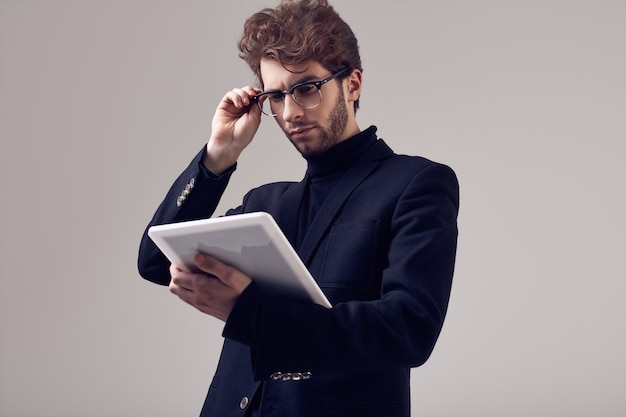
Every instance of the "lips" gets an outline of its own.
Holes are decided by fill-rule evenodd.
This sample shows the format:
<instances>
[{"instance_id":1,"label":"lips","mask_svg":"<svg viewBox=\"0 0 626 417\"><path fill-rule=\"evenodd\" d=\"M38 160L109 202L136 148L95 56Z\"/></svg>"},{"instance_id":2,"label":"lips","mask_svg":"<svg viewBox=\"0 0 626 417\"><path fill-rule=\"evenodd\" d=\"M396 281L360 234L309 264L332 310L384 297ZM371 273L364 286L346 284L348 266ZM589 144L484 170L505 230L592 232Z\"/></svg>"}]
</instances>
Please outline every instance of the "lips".
<instances>
[{"instance_id":1,"label":"lips","mask_svg":"<svg viewBox=\"0 0 626 417\"><path fill-rule=\"evenodd\" d=\"M314 127L299 127L301 128L294 129L289 131L289 136L294 139L300 139L306 136L313 128Z\"/></svg>"}]
</instances>

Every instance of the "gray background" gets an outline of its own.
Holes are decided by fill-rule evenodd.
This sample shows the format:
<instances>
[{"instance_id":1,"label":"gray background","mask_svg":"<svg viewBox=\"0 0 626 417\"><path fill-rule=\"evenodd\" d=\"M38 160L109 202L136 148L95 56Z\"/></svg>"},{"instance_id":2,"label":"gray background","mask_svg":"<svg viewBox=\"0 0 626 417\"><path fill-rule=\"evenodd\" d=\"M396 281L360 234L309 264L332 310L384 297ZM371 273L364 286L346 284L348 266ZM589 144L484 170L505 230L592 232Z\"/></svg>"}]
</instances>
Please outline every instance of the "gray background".
<instances>
[{"instance_id":1,"label":"gray background","mask_svg":"<svg viewBox=\"0 0 626 417\"><path fill-rule=\"evenodd\" d=\"M626 302L625 236L626 122L626 2L617 0L467 1L392 1L336 0L334 5L359 36L365 70L359 126L378 125L380 135L399 153L419 154L453 166L462 186L458 264L448 318L432 358L412 373L413 413L418 416L618 417L626 415ZM0 416L75 416L193 416L198 414L221 348L221 323L190 308L161 287L142 281L135 268L137 246L144 227L174 178L208 139L212 112L225 90L253 82L249 69L237 58L236 42L245 17L275 1L57 0L0 0L0 159L2 203L0 221ZM266 120L241 163L217 213L238 204L244 191L268 181L302 178L304 162L274 125Z\"/></svg>"}]
</instances>

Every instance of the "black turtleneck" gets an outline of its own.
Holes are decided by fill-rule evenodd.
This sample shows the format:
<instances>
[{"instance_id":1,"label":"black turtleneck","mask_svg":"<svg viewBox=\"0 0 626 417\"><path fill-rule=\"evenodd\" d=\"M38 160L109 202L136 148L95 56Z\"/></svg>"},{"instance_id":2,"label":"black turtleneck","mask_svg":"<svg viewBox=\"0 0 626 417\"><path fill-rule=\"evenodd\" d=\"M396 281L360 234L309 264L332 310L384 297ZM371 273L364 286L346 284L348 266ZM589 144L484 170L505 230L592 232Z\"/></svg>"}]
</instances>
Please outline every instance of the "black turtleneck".
<instances>
[{"instance_id":1,"label":"black turtleneck","mask_svg":"<svg viewBox=\"0 0 626 417\"><path fill-rule=\"evenodd\" d=\"M358 134L339 143L321 154L306 158L308 166L306 174L307 186L300 210L298 222L298 232L295 247L299 247L300 243L322 204L344 174L354 163L365 150L376 141L376 127L372 126Z\"/></svg>"}]
</instances>

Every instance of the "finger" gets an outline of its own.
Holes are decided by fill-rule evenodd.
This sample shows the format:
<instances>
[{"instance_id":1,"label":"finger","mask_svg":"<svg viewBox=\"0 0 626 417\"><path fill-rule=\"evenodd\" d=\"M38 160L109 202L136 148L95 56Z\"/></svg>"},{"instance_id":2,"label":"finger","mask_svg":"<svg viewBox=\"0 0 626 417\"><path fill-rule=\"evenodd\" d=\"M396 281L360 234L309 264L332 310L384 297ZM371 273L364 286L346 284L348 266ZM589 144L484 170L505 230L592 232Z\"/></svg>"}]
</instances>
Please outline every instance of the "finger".
<instances>
[{"instance_id":1,"label":"finger","mask_svg":"<svg viewBox=\"0 0 626 417\"><path fill-rule=\"evenodd\" d=\"M179 278L172 277L168 287L170 292L180 297L184 296L185 294L189 294L193 292L188 283L184 282Z\"/></svg>"},{"instance_id":2,"label":"finger","mask_svg":"<svg viewBox=\"0 0 626 417\"><path fill-rule=\"evenodd\" d=\"M220 261L216 258L202 253L198 253L194 258L194 262L197 267L202 271L209 274L218 277L221 281L223 275L228 273L227 265Z\"/></svg>"},{"instance_id":3,"label":"finger","mask_svg":"<svg viewBox=\"0 0 626 417\"><path fill-rule=\"evenodd\" d=\"M178 286L174 283L170 285L170 291L181 300L199 310L203 312L224 320L227 315L223 307L226 303L229 307L227 311L231 310L234 303L234 295L232 289L226 286L219 280L213 277L203 274L195 274L192 276L193 282L193 287L191 290L184 288Z\"/></svg>"},{"instance_id":4,"label":"finger","mask_svg":"<svg viewBox=\"0 0 626 417\"><path fill-rule=\"evenodd\" d=\"M196 266L203 271L217 278L225 285L240 293L248 286L251 281L249 277L240 271L230 266L211 256L200 253L194 259Z\"/></svg>"},{"instance_id":5,"label":"finger","mask_svg":"<svg viewBox=\"0 0 626 417\"><path fill-rule=\"evenodd\" d=\"M193 273L186 272L174 266L170 267L170 272L171 278L169 286L170 291L178 295L183 292L193 292L195 285L195 278Z\"/></svg>"},{"instance_id":6,"label":"finger","mask_svg":"<svg viewBox=\"0 0 626 417\"><path fill-rule=\"evenodd\" d=\"M249 99L251 100L255 95L260 93L263 91L262 90L251 86L247 86L243 88L242 87L242 91L247 94Z\"/></svg>"},{"instance_id":7,"label":"finger","mask_svg":"<svg viewBox=\"0 0 626 417\"><path fill-rule=\"evenodd\" d=\"M231 91L230 91L228 95L228 96L231 101L235 106L235 107L240 108L245 107L249 105L249 99L247 94L244 94L243 90L239 89L235 89Z\"/></svg>"},{"instance_id":8,"label":"finger","mask_svg":"<svg viewBox=\"0 0 626 417\"><path fill-rule=\"evenodd\" d=\"M247 86L242 88L236 88L230 91L226 94L225 99L231 103L237 108L241 109L250 106L252 103L252 97L256 94L258 90L251 86Z\"/></svg>"}]
</instances>

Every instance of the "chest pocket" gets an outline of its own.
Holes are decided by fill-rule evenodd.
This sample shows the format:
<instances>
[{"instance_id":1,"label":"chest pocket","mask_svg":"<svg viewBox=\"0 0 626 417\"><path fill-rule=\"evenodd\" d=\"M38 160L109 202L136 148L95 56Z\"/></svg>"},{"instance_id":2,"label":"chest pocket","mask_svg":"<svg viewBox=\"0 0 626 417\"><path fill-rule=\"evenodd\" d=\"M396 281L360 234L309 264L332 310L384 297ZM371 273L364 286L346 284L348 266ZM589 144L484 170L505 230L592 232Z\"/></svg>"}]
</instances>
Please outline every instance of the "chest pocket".
<instances>
[{"instance_id":1,"label":"chest pocket","mask_svg":"<svg viewBox=\"0 0 626 417\"><path fill-rule=\"evenodd\" d=\"M327 288L363 291L370 293L374 291L379 294L379 280L381 269L376 260L382 255L378 252L379 246L379 229L380 221L375 219L337 224L333 226L323 247L324 249L321 271L318 280L321 286Z\"/></svg>"}]
</instances>

